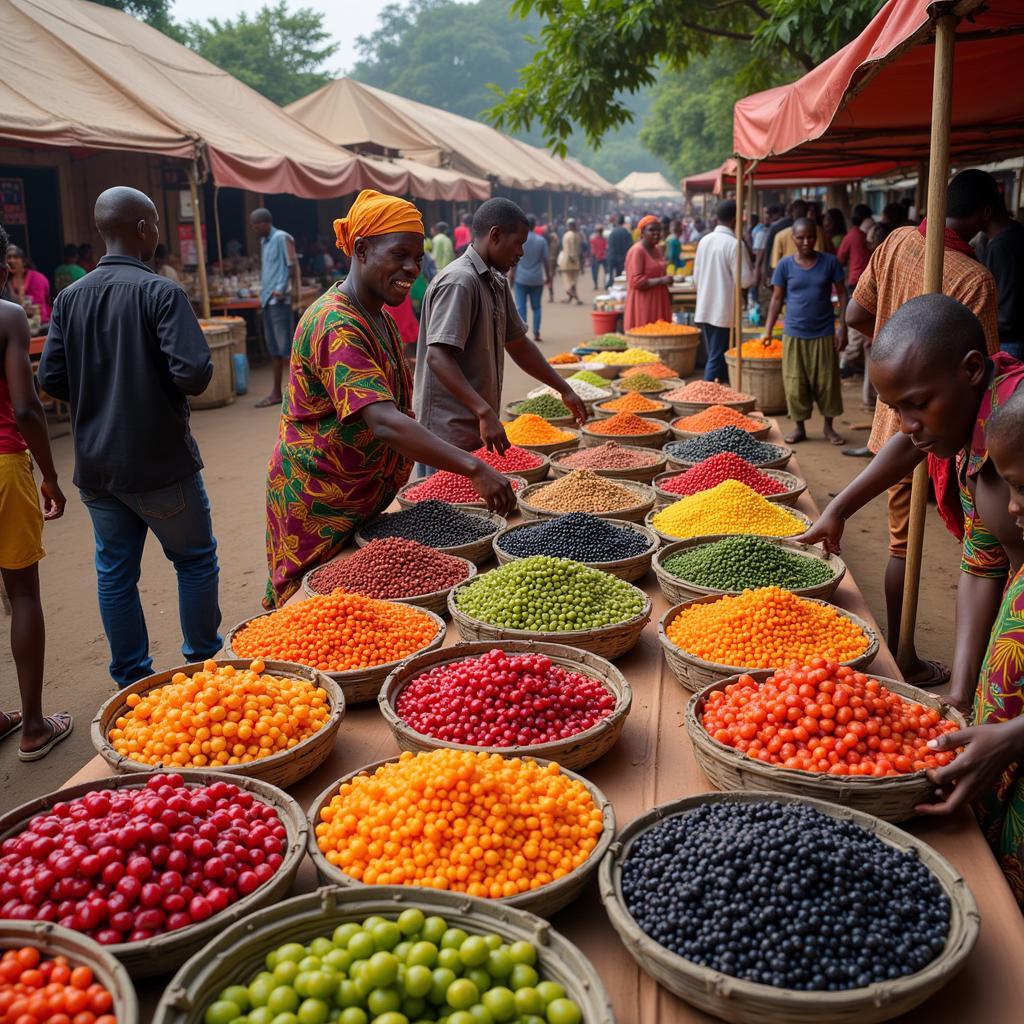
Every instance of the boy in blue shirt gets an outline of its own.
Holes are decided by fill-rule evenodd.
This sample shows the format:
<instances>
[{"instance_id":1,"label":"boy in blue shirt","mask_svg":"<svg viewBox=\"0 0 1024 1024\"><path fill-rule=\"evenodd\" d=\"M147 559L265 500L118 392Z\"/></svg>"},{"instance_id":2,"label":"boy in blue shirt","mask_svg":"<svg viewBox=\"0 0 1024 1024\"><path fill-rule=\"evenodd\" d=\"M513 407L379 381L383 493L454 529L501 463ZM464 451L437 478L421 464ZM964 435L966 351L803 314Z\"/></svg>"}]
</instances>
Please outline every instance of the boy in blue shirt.
<instances>
[{"instance_id":1,"label":"boy in blue shirt","mask_svg":"<svg viewBox=\"0 0 1024 1024\"><path fill-rule=\"evenodd\" d=\"M773 292L766 322L766 336L771 337L782 303L786 305L783 338L782 368L788 415L795 423L795 429L784 438L789 445L807 440L805 424L816 403L824 418L824 436L832 445L842 446L846 441L834 430L833 419L843 412L838 354L846 345L845 311L847 295L842 266L834 255L816 251L817 226L807 218L800 218L793 225L793 238L798 252L779 260L772 277ZM832 299L833 285L839 300L838 329L834 317Z\"/></svg>"}]
</instances>

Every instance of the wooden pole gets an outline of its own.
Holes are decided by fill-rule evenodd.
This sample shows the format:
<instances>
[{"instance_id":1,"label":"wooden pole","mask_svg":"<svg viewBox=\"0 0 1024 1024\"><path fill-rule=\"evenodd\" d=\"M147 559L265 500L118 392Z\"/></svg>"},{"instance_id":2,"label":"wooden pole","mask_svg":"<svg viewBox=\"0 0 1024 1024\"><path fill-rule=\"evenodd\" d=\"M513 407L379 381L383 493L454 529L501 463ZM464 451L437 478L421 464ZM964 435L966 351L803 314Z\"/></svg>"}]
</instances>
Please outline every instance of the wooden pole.
<instances>
[{"instance_id":1,"label":"wooden pole","mask_svg":"<svg viewBox=\"0 0 1024 1024\"><path fill-rule=\"evenodd\" d=\"M932 226L927 232L923 294L941 292L943 284L944 236L947 185L949 174L949 151L955 35L958 17L946 14L936 22L936 41L934 61L930 151L928 178L927 214ZM897 660L901 670L905 669L913 651L920 585L925 520L929 488L927 463L923 462L915 470L913 478L903 600Z\"/></svg>"},{"instance_id":2,"label":"wooden pole","mask_svg":"<svg viewBox=\"0 0 1024 1024\"><path fill-rule=\"evenodd\" d=\"M197 269L200 291L200 305L202 318L209 319L211 315L210 299L207 275L205 246L203 240L203 222L197 183L197 170L195 160L187 166L188 177L193 209L193 227L195 238Z\"/></svg>"},{"instance_id":3,"label":"wooden pole","mask_svg":"<svg viewBox=\"0 0 1024 1024\"><path fill-rule=\"evenodd\" d=\"M214 189L214 212L215 236L218 259L218 264L222 277L225 273L223 258L221 228L219 214L219 190L220 186L215 184Z\"/></svg>"},{"instance_id":4,"label":"wooden pole","mask_svg":"<svg viewBox=\"0 0 1024 1024\"><path fill-rule=\"evenodd\" d=\"M734 330L736 353L736 380L731 384L738 390L742 390L742 328L743 294L742 277L744 197L744 160L738 157L736 161L737 166L736 189L736 209L735 232L736 241L734 319Z\"/></svg>"}]
</instances>

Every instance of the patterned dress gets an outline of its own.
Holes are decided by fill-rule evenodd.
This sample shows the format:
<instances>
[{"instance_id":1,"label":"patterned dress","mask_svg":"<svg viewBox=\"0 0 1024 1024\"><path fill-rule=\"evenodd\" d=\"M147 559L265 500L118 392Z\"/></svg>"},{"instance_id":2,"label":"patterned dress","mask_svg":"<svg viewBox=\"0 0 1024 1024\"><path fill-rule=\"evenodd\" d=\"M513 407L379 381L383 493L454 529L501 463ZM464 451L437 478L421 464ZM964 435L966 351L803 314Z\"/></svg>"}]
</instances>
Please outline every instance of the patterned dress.
<instances>
[{"instance_id":1,"label":"patterned dress","mask_svg":"<svg viewBox=\"0 0 1024 1024\"><path fill-rule=\"evenodd\" d=\"M410 415L412 383L402 352L402 343L393 319L385 314L386 332L369 322L361 310L335 284L307 309L297 329L292 349L289 380L283 403L279 439L269 463L267 478L267 556L270 576L263 604L269 608L280 606L297 590L305 573L336 555L362 523L390 504L399 488L407 481L413 464L372 434L359 410L375 402L390 401Z\"/></svg>"}]
</instances>

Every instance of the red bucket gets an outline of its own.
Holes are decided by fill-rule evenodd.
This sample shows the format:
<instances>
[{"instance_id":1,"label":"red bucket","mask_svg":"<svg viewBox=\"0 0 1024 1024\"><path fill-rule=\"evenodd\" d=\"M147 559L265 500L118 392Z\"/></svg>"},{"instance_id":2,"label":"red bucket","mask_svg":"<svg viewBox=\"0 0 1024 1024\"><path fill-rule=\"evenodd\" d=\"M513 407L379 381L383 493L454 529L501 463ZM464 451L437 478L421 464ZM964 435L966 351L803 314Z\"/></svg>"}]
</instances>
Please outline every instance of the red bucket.
<instances>
[{"instance_id":1,"label":"red bucket","mask_svg":"<svg viewBox=\"0 0 1024 1024\"><path fill-rule=\"evenodd\" d=\"M593 332L597 336L608 333L614 333L617 329L618 323L621 313L614 311L601 311L595 310L591 312Z\"/></svg>"}]
</instances>

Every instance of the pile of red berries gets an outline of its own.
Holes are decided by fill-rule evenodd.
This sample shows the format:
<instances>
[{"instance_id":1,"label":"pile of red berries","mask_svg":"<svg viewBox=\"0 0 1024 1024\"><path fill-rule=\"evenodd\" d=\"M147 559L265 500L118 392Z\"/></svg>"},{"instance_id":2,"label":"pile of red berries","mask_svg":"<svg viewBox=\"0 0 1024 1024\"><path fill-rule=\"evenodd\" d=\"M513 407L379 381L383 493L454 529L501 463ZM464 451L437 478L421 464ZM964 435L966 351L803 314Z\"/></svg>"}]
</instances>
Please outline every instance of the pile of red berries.
<instances>
[{"instance_id":1,"label":"pile of red berries","mask_svg":"<svg viewBox=\"0 0 1024 1024\"><path fill-rule=\"evenodd\" d=\"M482 503L483 499L469 477L448 471L438 471L404 493L404 497L409 501L418 502L428 500L439 500L455 504ZM519 485L518 481L512 480L513 489L518 489Z\"/></svg>"},{"instance_id":2,"label":"pile of red berries","mask_svg":"<svg viewBox=\"0 0 1024 1024\"><path fill-rule=\"evenodd\" d=\"M496 648L481 656L438 666L410 681L397 698L396 710L400 718L417 732L450 742L476 746L504 747L545 743L567 739L595 726L613 711L617 699L600 681L554 664L549 657L540 654L512 655Z\"/></svg>"},{"instance_id":3,"label":"pile of red berries","mask_svg":"<svg viewBox=\"0 0 1024 1024\"><path fill-rule=\"evenodd\" d=\"M265 884L281 866L287 845L287 832L275 809L229 783L218 781L206 786L186 786L180 774L157 774L139 789L95 790L78 799L55 803L51 810L32 818L23 832L0 843L0 917L18 920L47 920L87 934L103 944L139 941L203 921Z\"/></svg>"},{"instance_id":4,"label":"pile of red berries","mask_svg":"<svg viewBox=\"0 0 1024 1024\"><path fill-rule=\"evenodd\" d=\"M487 463L501 473L512 473L536 468L542 464L543 457L538 454L512 444L503 456L483 446L471 453L475 457Z\"/></svg>"},{"instance_id":5,"label":"pile of red berries","mask_svg":"<svg viewBox=\"0 0 1024 1024\"><path fill-rule=\"evenodd\" d=\"M736 480L745 484L759 494L765 496L783 493L786 487L741 457L730 452L723 452L709 458L686 471L658 482L658 486L663 490L683 496L690 496L710 489L727 480Z\"/></svg>"}]
</instances>

